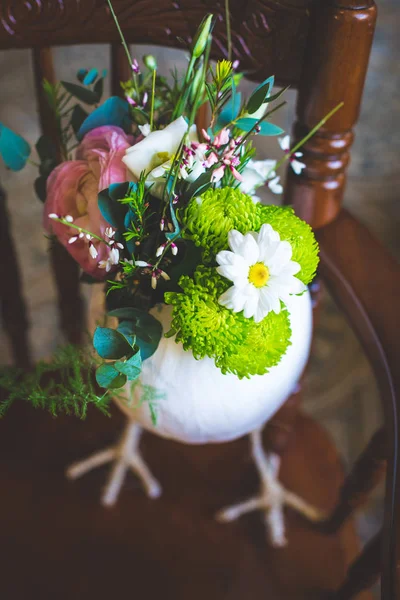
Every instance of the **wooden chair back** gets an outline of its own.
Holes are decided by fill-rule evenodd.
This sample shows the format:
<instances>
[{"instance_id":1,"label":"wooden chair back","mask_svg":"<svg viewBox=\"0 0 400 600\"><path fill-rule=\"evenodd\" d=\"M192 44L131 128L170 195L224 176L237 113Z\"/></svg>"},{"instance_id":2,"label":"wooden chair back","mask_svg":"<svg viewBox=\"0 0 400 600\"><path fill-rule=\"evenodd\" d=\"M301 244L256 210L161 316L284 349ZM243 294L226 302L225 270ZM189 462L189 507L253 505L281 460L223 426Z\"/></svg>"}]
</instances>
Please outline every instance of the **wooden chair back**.
<instances>
[{"instance_id":1,"label":"wooden chair back","mask_svg":"<svg viewBox=\"0 0 400 600\"><path fill-rule=\"evenodd\" d=\"M385 470L388 456L389 460L385 523L382 534L373 539L350 570L348 578L334 596L338 600L347 600L375 580L382 568L382 587L384 600L400 599L400 587L396 579L396 564L400 555L393 528L398 519L394 507L399 492L396 488L396 466L398 431L396 398L400 385L395 366L400 358L398 344L385 353L380 344L388 340L387 324L375 308L368 291L359 297L352 288L352 282L368 290L368 281L361 276L343 275L347 268L344 253L336 261L331 258L343 240L337 234L336 223L352 237L354 253L359 252L358 241L371 247L369 237L341 207L354 125L357 120L376 18L376 6L372 0L230 0L232 55L255 82L275 73L277 84L290 84L298 90L297 110L294 131L295 140L300 139L339 102L344 101L344 106L304 147L306 168L299 178L289 170L284 202L293 204L298 214L319 230L322 262L321 271L336 297L352 320L380 379L387 419L386 429L376 434L346 482L338 508L322 527L327 534L336 530L361 502ZM51 49L53 45L100 43L110 44L113 94L120 94L119 82L129 78L130 72L114 23L105 2L98 0L47 2L14 2L7 0L0 4L0 50L31 47L40 120L43 132L55 140L55 129L42 91L42 80L55 81ZM214 57L227 56L227 43L224 2L207 0L156 0L152 2L125 0L114 0L113 4L129 43L183 47L181 40L189 42L205 13L213 12L216 17ZM71 341L78 341L83 322L78 269L64 249L55 244L51 254L58 291L62 327ZM9 333L14 340L16 361L27 364L28 356L20 348L22 330L26 330L26 318L20 304L8 311ZM7 268L7 278L16 281L14 287L20 297L16 263L13 259ZM398 276L398 269L382 254L388 278ZM371 318L364 318L369 307L373 313ZM0 243L5 249L4 232L4 228ZM5 223L5 213L0 217Z\"/></svg>"}]
</instances>

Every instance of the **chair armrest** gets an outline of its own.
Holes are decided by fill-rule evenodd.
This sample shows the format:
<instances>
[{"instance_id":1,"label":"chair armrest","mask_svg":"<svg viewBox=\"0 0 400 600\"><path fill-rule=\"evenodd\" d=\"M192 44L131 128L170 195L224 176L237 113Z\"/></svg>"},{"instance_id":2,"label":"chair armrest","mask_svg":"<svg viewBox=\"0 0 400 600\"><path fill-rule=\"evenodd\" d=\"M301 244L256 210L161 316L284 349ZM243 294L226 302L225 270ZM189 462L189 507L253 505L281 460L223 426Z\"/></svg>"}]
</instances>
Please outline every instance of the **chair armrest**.
<instances>
[{"instance_id":1,"label":"chair armrest","mask_svg":"<svg viewBox=\"0 0 400 600\"><path fill-rule=\"evenodd\" d=\"M371 234L366 227L359 222L346 210L342 210L336 220L315 233L320 246L320 274L331 294L348 319L352 327L363 346L376 376L384 405L386 427L389 438L391 453L388 464L387 485L385 503L385 519L383 533L382 582L385 598L397 598L395 588L400 593L400 573L396 585L396 565L400 560L400 541L399 514L395 514L396 506L400 508L400 476L398 462L398 447L400 436L400 266L385 248Z\"/></svg>"}]
</instances>

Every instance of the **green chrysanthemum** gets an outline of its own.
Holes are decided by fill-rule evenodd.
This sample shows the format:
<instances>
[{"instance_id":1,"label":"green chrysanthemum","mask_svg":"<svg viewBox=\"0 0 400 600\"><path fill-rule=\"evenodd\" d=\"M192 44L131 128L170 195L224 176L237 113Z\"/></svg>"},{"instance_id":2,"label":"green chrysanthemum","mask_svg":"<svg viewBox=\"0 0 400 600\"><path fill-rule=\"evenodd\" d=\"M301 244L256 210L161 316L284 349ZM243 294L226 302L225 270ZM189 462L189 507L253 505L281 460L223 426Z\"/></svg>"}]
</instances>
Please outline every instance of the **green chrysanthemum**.
<instances>
[{"instance_id":1,"label":"green chrysanthemum","mask_svg":"<svg viewBox=\"0 0 400 600\"><path fill-rule=\"evenodd\" d=\"M204 260L214 259L216 254L228 246L228 232L234 228L244 234L254 230L258 218L256 206L250 196L230 187L217 189L210 189L199 198L192 198L186 210L186 221L188 225L188 230L195 244L202 247Z\"/></svg>"},{"instance_id":2,"label":"green chrysanthemum","mask_svg":"<svg viewBox=\"0 0 400 600\"><path fill-rule=\"evenodd\" d=\"M286 240L292 245L292 260L300 264L301 270L296 275L306 286L314 277L319 260L318 255L318 245L311 227L304 221L295 215L294 210L290 207L282 207L271 205L263 205L259 202L256 206L257 215L256 230L257 232L263 224L267 223L271 225L273 229L279 233L281 240Z\"/></svg>"},{"instance_id":3,"label":"green chrysanthemum","mask_svg":"<svg viewBox=\"0 0 400 600\"><path fill-rule=\"evenodd\" d=\"M260 323L255 323L253 319L245 319L241 314L238 318L242 321L245 328L245 338L241 345L225 357L221 366L216 359L216 364L227 371L237 374L239 377L258 374L263 375L273 366L277 365L286 351L290 343L291 332L288 311L283 308L279 314L271 311Z\"/></svg>"},{"instance_id":4,"label":"green chrysanthemum","mask_svg":"<svg viewBox=\"0 0 400 600\"><path fill-rule=\"evenodd\" d=\"M193 279L184 275L179 282L184 293L165 293L165 301L173 306L172 328L177 332L176 341L182 343L185 350L192 350L194 356L198 359L208 356L215 359L215 363L223 373L232 372L241 378L257 374L262 375L279 362L290 342L291 330L287 311L283 310L278 315L272 312L267 315L263 321L256 323L251 319L247 319L241 314L236 314L217 303L219 296L229 287L229 283L217 273L215 269L201 266L196 269Z\"/></svg>"}]
</instances>

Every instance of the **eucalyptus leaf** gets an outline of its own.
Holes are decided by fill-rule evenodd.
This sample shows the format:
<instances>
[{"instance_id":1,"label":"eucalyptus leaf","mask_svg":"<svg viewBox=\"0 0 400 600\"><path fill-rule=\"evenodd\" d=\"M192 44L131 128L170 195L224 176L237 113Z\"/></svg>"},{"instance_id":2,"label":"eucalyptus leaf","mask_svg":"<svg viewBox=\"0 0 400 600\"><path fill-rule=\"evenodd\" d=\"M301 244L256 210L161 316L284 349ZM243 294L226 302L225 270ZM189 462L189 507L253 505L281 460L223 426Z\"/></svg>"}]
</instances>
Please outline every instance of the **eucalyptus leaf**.
<instances>
[{"instance_id":1,"label":"eucalyptus leaf","mask_svg":"<svg viewBox=\"0 0 400 600\"><path fill-rule=\"evenodd\" d=\"M82 83L87 86L93 84L97 78L98 76L98 70L94 68L93 68L88 71L83 79Z\"/></svg>"},{"instance_id":2,"label":"eucalyptus leaf","mask_svg":"<svg viewBox=\"0 0 400 600\"><path fill-rule=\"evenodd\" d=\"M101 191L98 195L98 206L101 213L105 220L113 227L119 230L123 229L124 218L127 211L127 207L112 198L109 193L109 188Z\"/></svg>"},{"instance_id":3,"label":"eucalyptus leaf","mask_svg":"<svg viewBox=\"0 0 400 600\"><path fill-rule=\"evenodd\" d=\"M119 359L132 353L132 348L124 336L124 335L113 329L104 327L97 327L94 334L93 341L94 348L101 357L105 359Z\"/></svg>"},{"instance_id":4,"label":"eucalyptus leaf","mask_svg":"<svg viewBox=\"0 0 400 600\"><path fill-rule=\"evenodd\" d=\"M97 96L98 100L99 103L103 94L104 84L104 78L102 77L98 79L95 84L93 90Z\"/></svg>"},{"instance_id":5,"label":"eucalyptus leaf","mask_svg":"<svg viewBox=\"0 0 400 600\"><path fill-rule=\"evenodd\" d=\"M88 114L78 103L77 105L75 105L71 113L70 123L75 134L76 135L77 135L82 124L86 118L87 118Z\"/></svg>"},{"instance_id":6,"label":"eucalyptus leaf","mask_svg":"<svg viewBox=\"0 0 400 600\"><path fill-rule=\"evenodd\" d=\"M109 364L101 364L96 371L96 380L99 386L104 388L113 389L120 388L126 383L127 379L126 375L118 371L113 365Z\"/></svg>"},{"instance_id":7,"label":"eucalyptus leaf","mask_svg":"<svg viewBox=\"0 0 400 600\"><path fill-rule=\"evenodd\" d=\"M188 200L193 197L198 196L205 192L211 185L212 170L208 170L201 174L195 181L191 183L187 189L184 194L185 199Z\"/></svg>"},{"instance_id":8,"label":"eucalyptus leaf","mask_svg":"<svg viewBox=\"0 0 400 600\"><path fill-rule=\"evenodd\" d=\"M174 231L172 232L167 232L165 233L165 237L170 241L176 240L179 239L181 230L178 221L176 217L175 212L172 201L171 197L169 203L170 208L170 212L172 223L174 227Z\"/></svg>"},{"instance_id":9,"label":"eucalyptus leaf","mask_svg":"<svg viewBox=\"0 0 400 600\"><path fill-rule=\"evenodd\" d=\"M135 354L125 361L118 361L114 363L115 368L121 373L127 377L127 379L131 381L137 379L141 372L142 362L141 355L139 349Z\"/></svg>"},{"instance_id":10,"label":"eucalyptus leaf","mask_svg":"<svg viewBox=\"0 0 400 600\"><path fill-rule=\"evenodd\" d=\"M121 333L126 339L132 348L134 347L136 339L136 336L133 327L133 323L130 321L121 321L117 327L117 331Z\"/></svg>"},{"instance_id":11,"label":"eucalyptus leaf","mask_svg":"<svg viewBox=\"0 0 400 600\"><path fill-rule=\"evenodd\" d=\"M77 135L78 139L82 139L84 135L93 129L101 126L110 125L121 127L123 129L128 130L130 124L129 109L128 102L116 96L112 96L92 112L84 121ZM85 88L81 88L95 96L95 101L97 104L98 100L97 95L93 92Z\"/></svg>"},{"instance_id":12,"label":"eucalyptus leaf","mask_svg":"<svg viewBox=\"0 0 400 600\"><path fill-rule=\"evenodd\" d=\"M0 154L5 162L6 167L14 171L19 171L24 167L30 155L31 151L30 146L26 140L16 133L1 123L0 124Z\"/></svg>"},{"instance_id":13,"label":"eucalyptus leaf","mask_svg":"<svg viewBox=\"0 0 400 600\"><path fill-rule=\"evenodd\" d=\"M82 68L81 68L77 71L76 75L77 79L82 83L87 73L88 73L88 69Z\"/></svg>"},{"instance_id":14,"label":"eucalyptus leaf","mask_svg":"<svg viewBox=\"0 0 400 600\"><path fill-rule=\"evenodd\" d=\"M40 201L45 202L47 194L47 176L42 175L38 177L37 177L34 182L34 186L35 192Z\"/></svg>"},{"instance_id":15,"label":"eucalyptus leaf","mask_svg":"<svg viewBox=\"0 0 400 600\"><path fill-rule=\"evenodd\" d=\"M132 321L132 330L136 335L136 343L140 349L142 360L144 360L152 355L156 350L162 335L162 325L155 317L144 311L133 307L126 307L109 311L107 316L116 317L123 321Z\"/></svg>"},{"instance_id":16,"label":"eucalyptus leaf","mask_svg":"<svg viewBox=\"0 0 400 600\"><path fill-rule=\"evenodd\" d=\"M263 82L258 86L255 89L250 97L246 107L247 113L251 114L257 111L265 101L269 94L274 84L274 76L269 77Z\"/></svg>"},{"instance_id":17,"label":"eucalyptus leaf","mask_svg":"<svg viewBox=\"0 0 400 600\"><path fill-rule=\"evenodd\" d=\"M285 131L271 122L263 121L259 123L260 132L257 132L261 135L272 136L281 135ZM247 118L241 118L236 123L236 127L246 132L251 131L257 124L257 119Z\"/></svg>"},{"instance_id":18,"label":"eucalyptus leaf","mask_svg":"<svg viewBox=\"0 0 400 600\"><path fill-rule=\"evenodd\" d=\"M56 156L56 148L54 144L50 138L45 135L41 135L35 145L36 150L41 161L42 162L49 159L54 160Z\"/></svg>"},{"instance_id":19,"label":"eucalyptus leaf","mask_svg":"<svg viewBox=\"0 0 400 600\"><path fill-rule=\"evenodd\" d=\"M232 97L227 103L223 109L220 113L218 117L217 124L217 130L221 129L229 124L236 119L239 113L241 105L241 92L232 92Z\"/></svg>"},{"instance_id":20,"label":"eucalyptus leaf","mask_svg":"<svg viewBox=\"0 0 400 600\"><path fill-rule=\"evenodd\" d=\"M91 90L85 87L75 84L68 82L62 81L61 83L66 90L68 92L76 98L81 101L89 105L93 105L98 102L97 95Z\"/></svg>"}]
</instances>

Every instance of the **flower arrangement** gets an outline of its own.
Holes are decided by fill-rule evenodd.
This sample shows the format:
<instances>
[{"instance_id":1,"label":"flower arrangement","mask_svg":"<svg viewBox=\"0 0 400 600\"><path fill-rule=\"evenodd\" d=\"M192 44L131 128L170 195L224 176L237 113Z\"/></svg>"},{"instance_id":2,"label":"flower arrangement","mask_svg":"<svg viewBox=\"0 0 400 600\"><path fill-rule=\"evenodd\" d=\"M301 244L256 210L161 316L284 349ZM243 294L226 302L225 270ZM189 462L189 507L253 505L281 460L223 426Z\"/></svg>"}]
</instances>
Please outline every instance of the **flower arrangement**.
<instances>
[{"instance_id":1,"label":"flower arrangement","mask_svg":"<svg viewBox=\"0 0 400 600\"><path fill-rule=\"evenodd\" d=\"M264 374L280 362L290 344L291 330L286 304L291 295L302 294L314 276L318 262L318 248L311 228L296 216L290 207L266 206L254 195L260 185L268 186L273 193L282 193L278 169L288 160L297 175L304 169L299 148L338 108L340 104L298 144L291 149L289 137L269 119L285 102L278 103L285 89L273 94L274 76L266 78L246 100L238 89L242 75L232 61L223 59L212 65L209 60L214 16L208 14L203 21L190 47L187 69L183 76L173 73L172 84L158 73L154 57L144 56L142 68L121 37L132 72L131 80L121 83L125 98L112 97L101 103L104 73L83 69L77 73L78 83L43 84L59 129L60 147L58 154L48 139L41 137L35 147L39 158L39 176L35 183L36 192L44 202L44 226L82 267L86 281L105 283L109 316L118 318L117 328L97 326L92 342L97 353L96 381L106 392L100 399L140 377L142 363L155 353L162 336L171 336L198 360L210 356L221 371L243 378ZM2 124L0 131L0 152L9 168L21 169L31 153L28 143ZM281 160L256 161L253 142L256 135L276 136L284 153ZM164 332L152 309L161 302L172 307L171 327ZM196 116L205 103L209 108L209 126L198 131ZM80 372L81 397L99 399L92 386L87 390ZM96 107L89 113L81 107L81 103ZM35 380L36 399L39 382Z\"/></svg>"}]
</instances>

